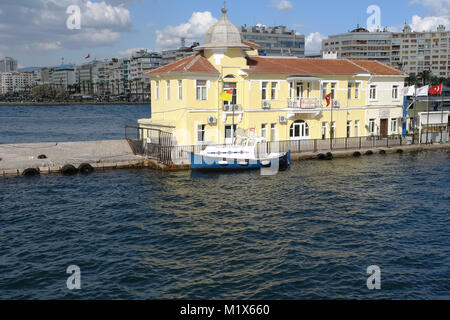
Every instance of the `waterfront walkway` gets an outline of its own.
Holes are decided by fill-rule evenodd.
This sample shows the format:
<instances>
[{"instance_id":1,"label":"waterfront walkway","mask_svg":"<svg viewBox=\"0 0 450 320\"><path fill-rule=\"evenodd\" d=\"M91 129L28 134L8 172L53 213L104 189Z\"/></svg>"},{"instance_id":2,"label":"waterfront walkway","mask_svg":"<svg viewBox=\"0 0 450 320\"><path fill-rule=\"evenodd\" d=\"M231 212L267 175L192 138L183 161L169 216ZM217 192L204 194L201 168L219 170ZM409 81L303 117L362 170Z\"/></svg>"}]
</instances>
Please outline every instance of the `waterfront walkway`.
<instances>
[{"instance_id":1,"label":"waterfront walkway","mask_svg":"<svg viewBox=\"0 0 450 320\"><path fill-rule=\"evenodd\" d=\"M125 140L112 140L108 141L67 142L59 143L43 143L21 144L0 144L0 176L14 176L21 175L24 170L28 168L38 168L41 174L50 173L58 173L64 165L70 164L76 167L83 163L87 163L97 170L121 168L139 167L144 165L145 157L134 155L127 141ZM39 159L39 155L45 155L47 159Z\"/></svg>"}]
</instances>

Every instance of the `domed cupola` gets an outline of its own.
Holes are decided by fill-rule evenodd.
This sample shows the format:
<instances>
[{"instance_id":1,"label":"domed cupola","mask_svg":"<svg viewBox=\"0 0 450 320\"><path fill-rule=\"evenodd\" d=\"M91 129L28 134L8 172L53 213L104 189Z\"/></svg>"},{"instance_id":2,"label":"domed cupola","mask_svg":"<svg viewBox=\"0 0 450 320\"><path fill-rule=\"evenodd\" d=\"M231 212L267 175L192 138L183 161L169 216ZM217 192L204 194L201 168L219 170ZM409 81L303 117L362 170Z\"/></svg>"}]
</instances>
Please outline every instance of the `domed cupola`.
<instances>
[{"instance_id":1,"label":"domed cupola","mask_svg":"<svg viewBox=\"0 0 450 320\"><path fill-rule=\"evenodd\" d=\"M195 48L195 50L214 49L239 48L247 50L252 49L243 43L241 32L239 30L235 25L233 25L226 15L228 10L224 7L222 10L222 15L219 21L208 30L205 36L204 44L200 46Z\"/></svg>"}]
</instances>

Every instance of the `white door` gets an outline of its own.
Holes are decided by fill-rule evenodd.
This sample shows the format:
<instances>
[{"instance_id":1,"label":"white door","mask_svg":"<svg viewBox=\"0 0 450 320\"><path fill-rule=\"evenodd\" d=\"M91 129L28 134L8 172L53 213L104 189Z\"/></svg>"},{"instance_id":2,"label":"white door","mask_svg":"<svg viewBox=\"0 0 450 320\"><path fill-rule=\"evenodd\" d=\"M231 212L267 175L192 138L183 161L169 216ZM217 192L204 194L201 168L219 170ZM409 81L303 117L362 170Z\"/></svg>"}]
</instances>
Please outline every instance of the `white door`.
<instances>
[{"instance_id":1,"label":"white door","mask_svg":"<svg viewBox=\"0 0 450 320\"><path fill-rule=\"evenodd\" d=\"M236 126L235 124L233 128L232 125L226 125L225 128L225 144L233 144L236 130Z\"/></svg>"}]
</instances>

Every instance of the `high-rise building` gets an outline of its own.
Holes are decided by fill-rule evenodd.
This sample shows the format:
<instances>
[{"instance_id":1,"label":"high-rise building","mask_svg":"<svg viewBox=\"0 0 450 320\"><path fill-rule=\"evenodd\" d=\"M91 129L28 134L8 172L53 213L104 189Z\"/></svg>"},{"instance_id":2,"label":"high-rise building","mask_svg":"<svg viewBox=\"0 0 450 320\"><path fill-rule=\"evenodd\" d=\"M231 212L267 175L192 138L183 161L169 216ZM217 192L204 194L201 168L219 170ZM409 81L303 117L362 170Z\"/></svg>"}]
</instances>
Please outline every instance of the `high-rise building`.
<instances>
[{"instance_id":1,"label":"high-rise building","mask_svg":"<svg viewBox=\"0 0 450 320\"><path fill-rule=\"evenodd\" d=\"M288 56L305 57L305 36L299 34L294 30L287 30L286 26L280 26L268 27L260 25L252 26L245 25L240 27L241 35L242 33L243 40L254 42L260 46L259 51L260 55L275 56Z\"/></svg>"},{"instance_id":2,"label":"high-rise building","mask_svg":"<svg viewBox=\"0 0 450 320\"><path fill-rule=\"evenodd\" d=\"M385 30L374 32L370 32L366 29L358 26L357 28L347 33L334 35L330 36L322 42L322 53L337 52L337 59L358 59L375 60L389 64L391 63L391 45L392 33Z\"/></svg>"},{"instance_id":3,"label":"high-rise building","mask_svg":"<svg viewBox=\"0 0 450 320\"><path fill-rule=\"evenodd\" d=\"M402 32L390 32L385 29L381 31L370 32L366 29L360 27L348 33L329 36L322 44L322 53L336 52L338 58L376 60L391 65L409 74L419 75L422 71L430 71L434 76L441 77L450 77L450 32L446 31L445 26L440 26L434 31L414 32L410 26L406 25Z\"/></svg>"},{"instance_id":4,"label":"high-rise building","mask_svg":"<svg viewBox=\"0 0 450 320\"><path fill-rule=\"evenodd\" d=\"M142 100L148 100L150 97L150 78L147 73L152 70L161 66L162 62L162 55L158 53L154 52L149 52L146 50L140 50L133 54L130 60L130 90L131 95Z\"/></svg>"},{"instance_id":5,"label":"high-rise building","mask_svg":"<svg viewBox=\"0 0 450 320\"><path fill-rule=\"evenodd\" d=\"M12 93L17 92L25 92L31 90L31 83L32 75L31 73L17 72L4 72L0 74L0 94Z\"/></svg>"},{"instance_id":6,"label":"high-rise building","mask_svg":"<svg viewBox=\"0 0 450 320\"><path fill-rule=\"evenodd\" d=\"M0 60L0 72L16 72L18 67L18 61L10 57L5 57L4 59Z\"/></svg>"}]
</instances>

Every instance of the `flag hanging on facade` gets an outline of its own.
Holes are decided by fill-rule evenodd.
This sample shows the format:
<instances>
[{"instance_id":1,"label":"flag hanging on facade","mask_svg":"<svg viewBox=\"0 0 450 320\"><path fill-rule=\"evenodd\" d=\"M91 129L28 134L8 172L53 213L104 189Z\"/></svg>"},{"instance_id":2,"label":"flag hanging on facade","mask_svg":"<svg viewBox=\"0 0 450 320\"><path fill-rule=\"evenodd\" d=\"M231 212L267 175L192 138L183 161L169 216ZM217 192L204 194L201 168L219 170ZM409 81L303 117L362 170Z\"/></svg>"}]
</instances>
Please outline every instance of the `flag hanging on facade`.
<instances>
[{"instance_id":1,"label":"flag hanging on facade","mask_svg":"<svg viewBox=\"0 0 450 320\"><path fill-rule=\"evenodd\" d=\"M442 93L443 88L443 84L438 85L440 86L431 86L429 90L429 94L432 95L441 95Z\"/></svg>"},{"instance_id":2,"label":"flag hanging on facade","mask_svg":"<svg viewBox=\"0 0 450 320\"><path fill-rule=\"evenodd\" d=\"M325 97L327 104L327 108L331 103L331 93L329 94Z\"/></svg>"},{"instance_id":3,"label":"flag hanging on facade","mask_svg":"<svg viewBox=\"0 0 450 320\"><path fill-rule=\"evenodd\" d=\"M421 96L428 96L428 94L430 86L428 85L417 89L416 92L416 96L420 97Z\"/></svg>"},{"instance_id":4,"label":"flag hanging on facade","mask_svg":"<svg viewBox=\"0 0 450 320\"><path fill-rule=\"evenodd\" d=\"M85 58L85 59L89 59L90 58L90 54L88 54Z\"/></svg>"},{"instance_id":5,"label":"flag hanging on facade","mask_svg":"<svg viewBox=\"0 0 450 320\"><path fill-rule=\"evenodd\" d=\"M221 93L220 98L220 100L231 102L233 98L233 89L228 89L230 90L227 90Z\"/></svg>"},{"instance_id":6,"label":"flag hanging on facade","mask_svg":"<svg viewBox=\"0 0 450 320\"><path fill-rule=\"evenodd\" d=\"M403 90L403 96L414 96L415 94L415 86L413 85L414 86L405 87Z\"/></svg>"}]
</instances>

